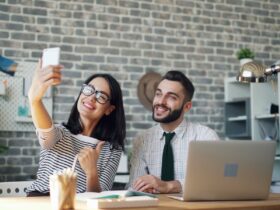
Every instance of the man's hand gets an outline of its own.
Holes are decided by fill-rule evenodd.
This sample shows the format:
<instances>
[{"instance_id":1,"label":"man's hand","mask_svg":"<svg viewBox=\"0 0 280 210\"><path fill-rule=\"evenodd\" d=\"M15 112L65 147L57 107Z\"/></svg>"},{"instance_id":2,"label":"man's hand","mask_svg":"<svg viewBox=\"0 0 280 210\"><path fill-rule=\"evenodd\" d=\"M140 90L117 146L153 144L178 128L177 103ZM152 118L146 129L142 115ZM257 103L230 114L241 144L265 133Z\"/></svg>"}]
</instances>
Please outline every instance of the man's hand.
<instances>
[{"instance_id":1,"label":"man's hand","mask_svg":"<svg viewBox=\"0 0 280 210\"><path fill-rule=\"evenodd\" d=\"M152 193L176 193L181 192L182 187L181 186L180 182L176 180L172 181L163 181L157 177L152 175L145 175L140 177L135 180L132 186L133 189L138 191Z\"/></svg>"},{"instance_id":2,"label":"man's hand","mask_svg":"<svg viewBox=\"0 0 280 210\"><path fill-rule=\"evenodd\" d=\"M180 186L180 183L177 181L163 181L157 177L152 175L144 175L146 176L142 176L136 179L132 186L135 190L143 192L154 193L168 193L173 192L173 186L175 182L178 182Z\"/></svg>"}]
</instances>

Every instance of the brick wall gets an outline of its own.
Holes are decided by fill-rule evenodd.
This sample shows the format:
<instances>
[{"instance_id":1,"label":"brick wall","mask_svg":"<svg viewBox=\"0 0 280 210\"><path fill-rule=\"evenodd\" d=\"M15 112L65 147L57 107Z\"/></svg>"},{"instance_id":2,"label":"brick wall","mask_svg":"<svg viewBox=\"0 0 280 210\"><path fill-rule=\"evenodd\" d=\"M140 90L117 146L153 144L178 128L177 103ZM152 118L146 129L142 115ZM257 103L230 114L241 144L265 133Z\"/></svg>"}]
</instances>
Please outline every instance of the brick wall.
<instances>
[{"instance_id":1,"label":"brick wall","mask_svg":"<svg viewBox=\"0 0 280 210\"><path fill-rule=\"evenodd\" d=\"M254 0L104 0L78 0L74 1L62 0L50 1L38 0L0 0L0 53L19 62L24 61L37 61L43 48L58 46L62 49L61 62L65 67L62 84L54 90L54 121L59 122L65 121L81 83L88 75L98 71L110 73L115 76L121 84L123 91L127 124L127 142L131 146L132 137L138 132L153 125L150 112L144 109L137 99L137 87L138 81L145 72L154 71L162 74L171 69L177 69L182 71L190 77L196 87L196 91L193 102L193 108L188 115L188 119L206 124L214 129L223 137L224 129L223 120L224 78L235 75L239 68L239 63L235 56L236 51L241 47L249 47L257 53L255 59L267 65L271 64L280 58L280 8L279 0L258 1ZM27 132L12 132L0 131L0 143L9 146L9 151L4 155L0 155L0 181L9 180L19 180L33 177L37 169L39 148L35 134Z\"/></svg>"}]
</instances>

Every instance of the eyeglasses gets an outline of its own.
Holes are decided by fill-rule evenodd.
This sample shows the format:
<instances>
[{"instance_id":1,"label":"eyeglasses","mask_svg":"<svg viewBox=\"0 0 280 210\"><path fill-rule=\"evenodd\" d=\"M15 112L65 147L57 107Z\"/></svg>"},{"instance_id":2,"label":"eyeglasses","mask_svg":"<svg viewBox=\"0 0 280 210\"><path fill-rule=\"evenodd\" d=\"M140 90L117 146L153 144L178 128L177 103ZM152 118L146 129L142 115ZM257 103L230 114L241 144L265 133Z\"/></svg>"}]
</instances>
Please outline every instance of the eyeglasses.
<instances>
[{"instance_id":1,"label":"eyeglasses","mask_svg":"<svg viewBox=\"0 0 280 210\"><path fill-rule=\"evenodd\" d=\"M95 89L95 87L89 84L84 84L82 85L82 89L81 91L84 95L89 96L93 95L94 94L95 94L95 98L98 103L103 104L107 103L110 99L110 98L107 94L102 91L99 91Z\"/></svg>"}]
</instances>

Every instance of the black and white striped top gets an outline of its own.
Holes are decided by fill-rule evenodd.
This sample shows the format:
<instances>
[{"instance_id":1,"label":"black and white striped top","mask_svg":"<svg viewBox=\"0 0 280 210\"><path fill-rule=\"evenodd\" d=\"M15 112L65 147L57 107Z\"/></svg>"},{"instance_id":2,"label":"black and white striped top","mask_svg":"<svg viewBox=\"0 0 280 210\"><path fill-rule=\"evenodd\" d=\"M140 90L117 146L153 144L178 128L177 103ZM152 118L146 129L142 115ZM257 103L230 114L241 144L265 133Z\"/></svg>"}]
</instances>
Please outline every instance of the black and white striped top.
<instances>
[{"instance_id":1,"label":"black and white striped top","mask_svg":"<svg viewBox=\"0 0 280 210\"><path fill-rule=\"evenodd\" d=\"M95 148L96 143L96 139L87 136L70 134L72 133L62 125L56 125L49 129L43 129L37 130L37 136L38 134L40 144L42 148L40 154L39 167L36 180L27 190L27 192L36 191L43 193L49 192L49 176L55 172L60 171L66 168L71 168L75 156L83 147L88 146ZM122 151L121 149L113 149L110 143L106 141L100 153L97 165L100 185L102 191L110 190L112 187L114 179L118 166ZM77 193L84 192L86 191L86 176L78 161L74 170L77 172Z\"/></svg>"}]
</instances>

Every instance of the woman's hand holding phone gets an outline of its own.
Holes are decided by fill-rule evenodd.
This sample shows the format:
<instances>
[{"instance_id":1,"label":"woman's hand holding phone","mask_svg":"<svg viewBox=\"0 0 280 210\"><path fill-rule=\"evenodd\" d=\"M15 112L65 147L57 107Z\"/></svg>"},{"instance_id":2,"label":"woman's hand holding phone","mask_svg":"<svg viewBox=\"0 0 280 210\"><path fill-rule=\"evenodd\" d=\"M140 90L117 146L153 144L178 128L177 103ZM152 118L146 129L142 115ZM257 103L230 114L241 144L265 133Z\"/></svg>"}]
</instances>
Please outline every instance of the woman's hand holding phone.
<instances>
[{"instance_id":1,"label":"woman's hand holding phone","mask_svg":"<svg viewBox=\"0 0 280 210\"><path fill-rule=\"evenodd\" d=\"M33 78L31 86L28 93L29 99L32 102L41 100L49 87L55 85L57 85L61 83L61 71L63 68L63 66L59 64L59 59L60 49L58 48L48 48L43 51L43 54L42 59L40 59L35 71L33 75Z\"/></svg>"},{"instance_id":2,"label":"woman's hand holding phone","mask_svg":"<svg viewBox=\"0 0 280 210\"><path fill-rule=\"evenodd\" d=\"M42 61L42 68L44 68L50 65L54 66L59 65L60 59L60 48L58 47L54 48L48 48L43 50Z\"/></svg>"}]
</instances>

